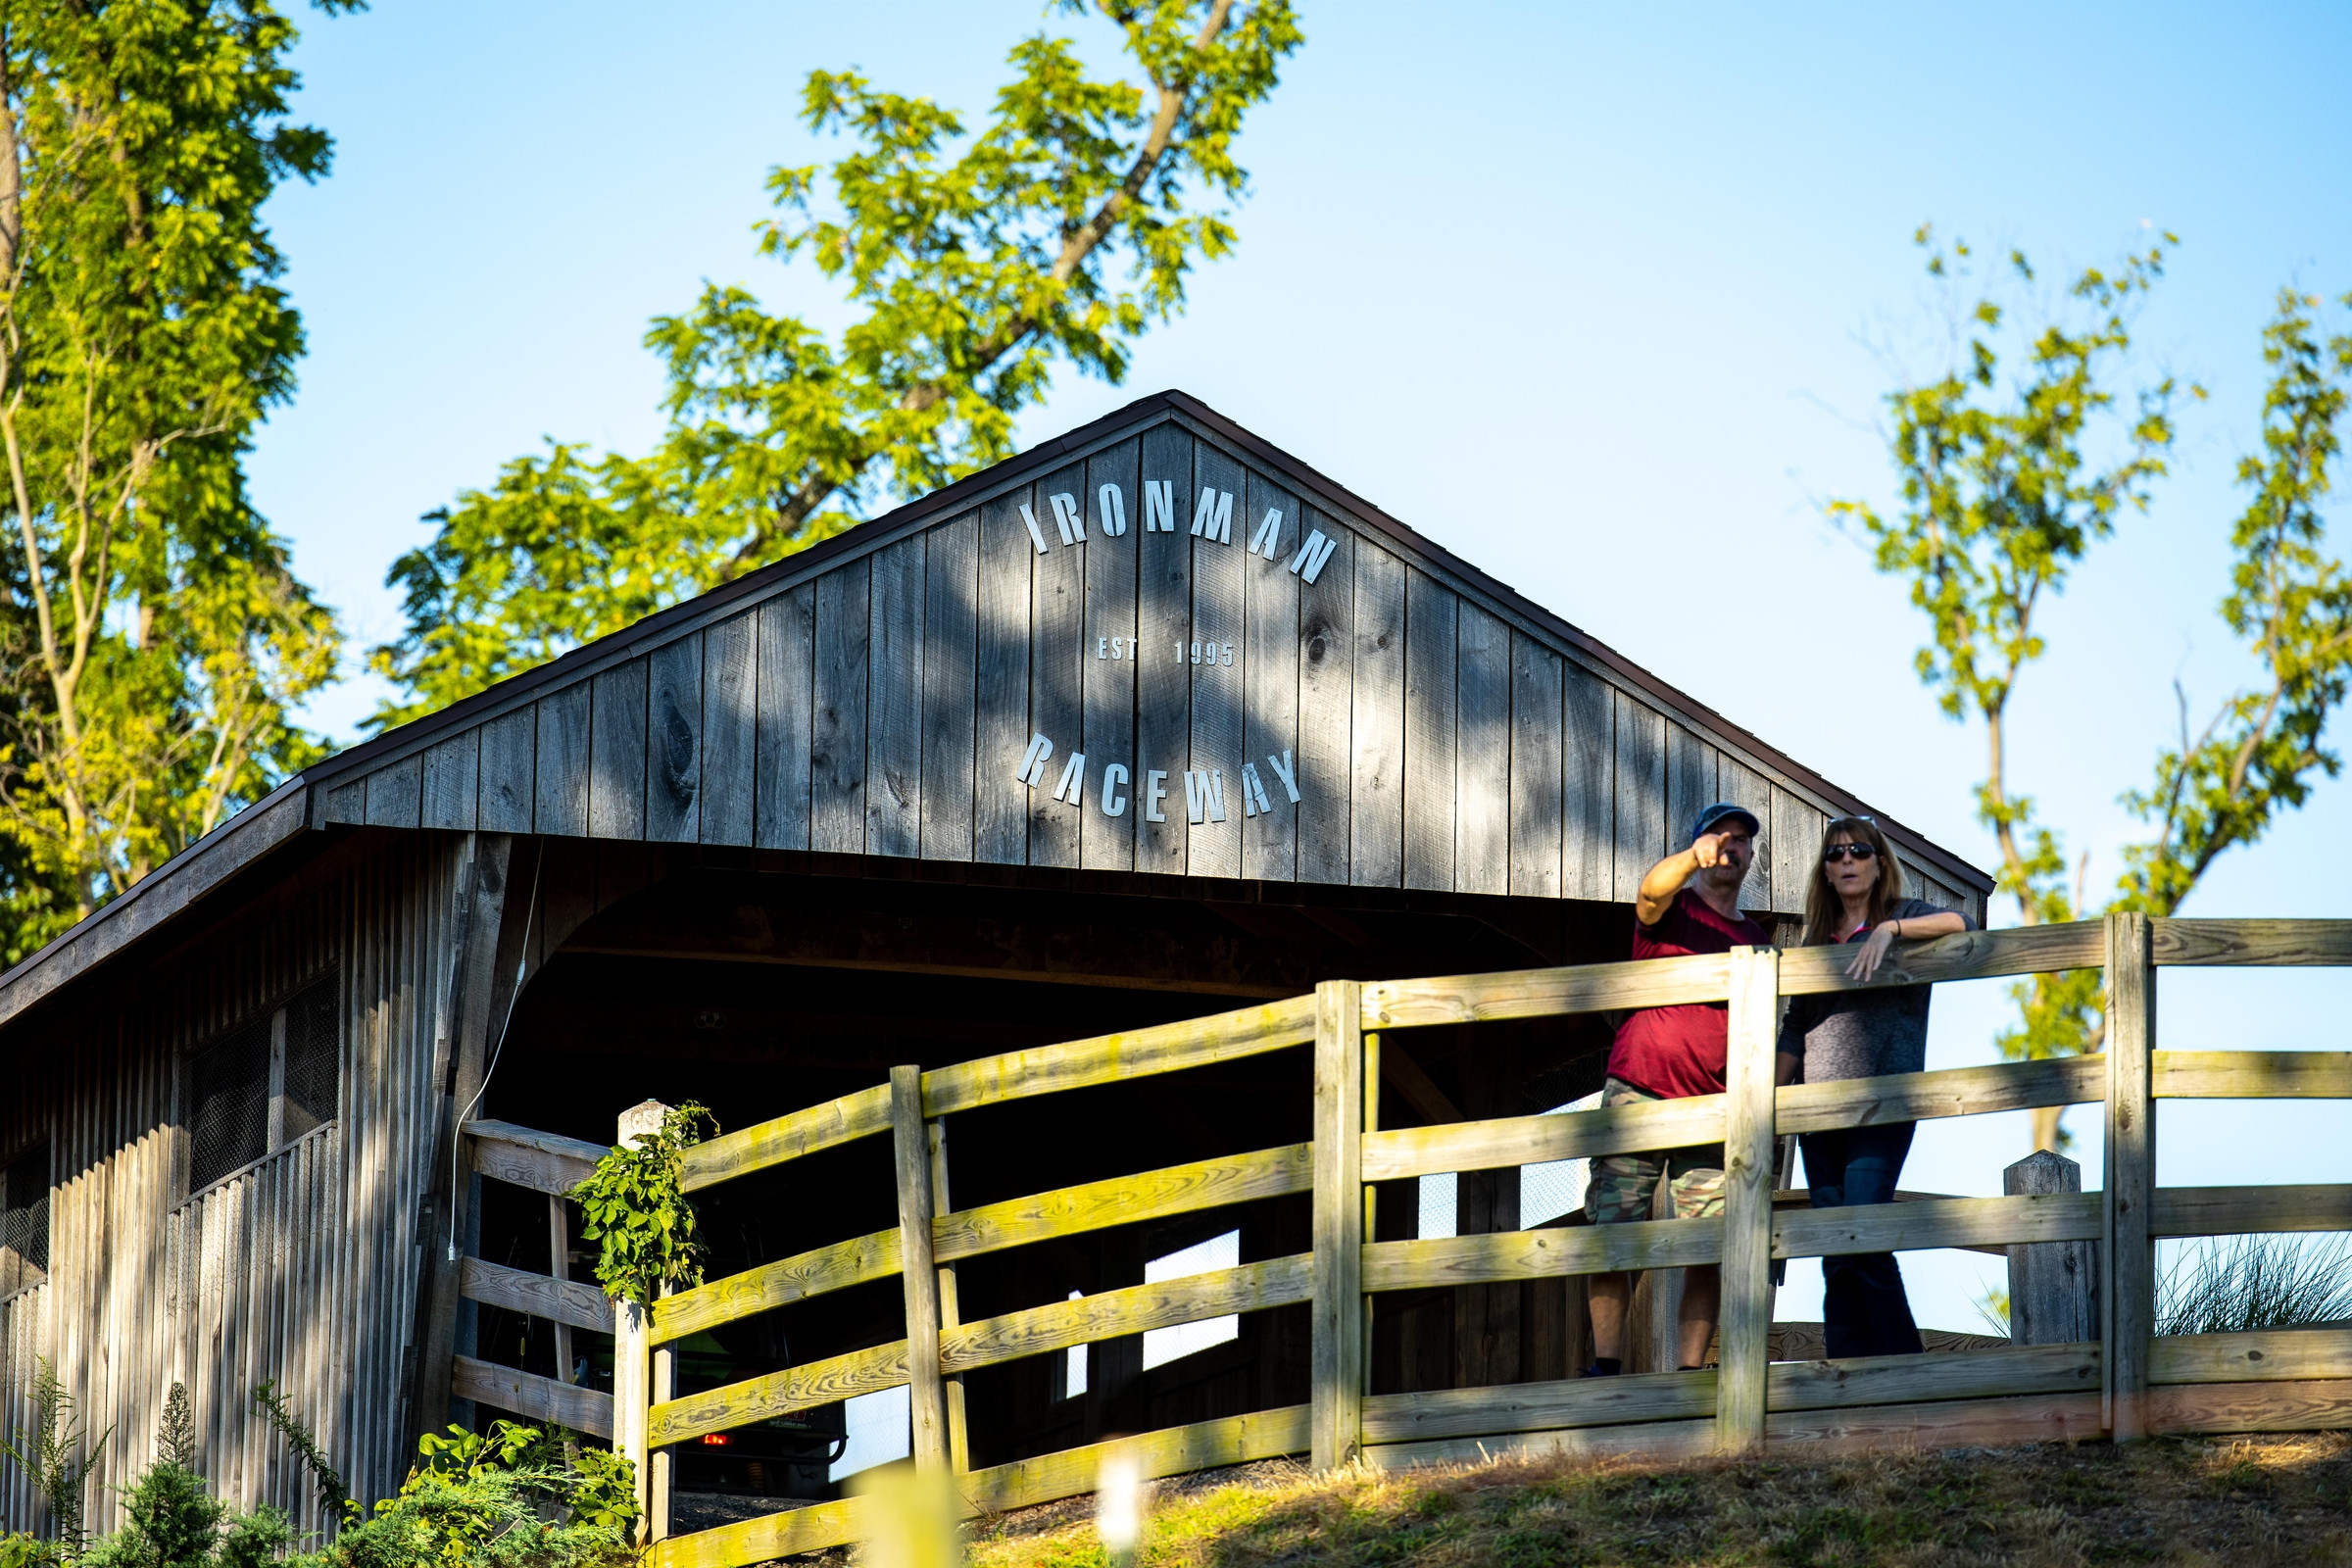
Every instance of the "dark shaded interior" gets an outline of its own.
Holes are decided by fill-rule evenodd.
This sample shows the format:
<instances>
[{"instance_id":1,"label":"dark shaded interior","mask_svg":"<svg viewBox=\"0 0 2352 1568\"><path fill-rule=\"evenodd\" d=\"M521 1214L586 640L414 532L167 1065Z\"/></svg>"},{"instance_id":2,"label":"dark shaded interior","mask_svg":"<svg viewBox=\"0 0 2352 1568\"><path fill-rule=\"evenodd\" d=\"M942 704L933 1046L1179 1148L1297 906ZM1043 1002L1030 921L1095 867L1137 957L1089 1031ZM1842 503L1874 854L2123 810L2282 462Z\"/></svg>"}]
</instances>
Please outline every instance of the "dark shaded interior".
<instances>
[{"instance_id":1,"label":"dark shaded interior","mask_svg":"<svg viewBox=\"0 0 2352 1568\"><path fill-rule=\"evenodd\" d=\"M936 1067L1014 1050L1206 1014L1308 991L1318 979L1400 977L1608 960L1627 956L1632 914L1621 906L1025 870L999 872L991 884L928 879L891 861L809 862L795 866L681 864L546 933L559 941L520 998L491 1076L484 1115L608 1144L619 1111L644 1100L703 1102L731 1130L878 1084L895 1063ZM1208 1067L957 1112L945 1127L954 1209L1119 1175L1310 1140L1310 1052L1302 1047ZM1062 1351L976 1371L964 1380L971 1464L982 1467L1116 1435L1302 1402L1307 1398L1307 1307L1244 1314L1238 1338L1147 1369L1140 1335L1089 1347L1083 1395L1066 1397ZM1599 1088L1611 1020L1593 1017L1393 1032L1384 1039L1380 1121L1386 1128L1542 1111ZM1425 1291L1376 1303L1373 1353L1376 1394L1562 1377L1581 1351L1582 1310L1561 1281ZM1143 1282L1148 1261L1238 1228L1242 1263L1307 1250L1310 1200L1298 1195L1046 1242L964 1261L956 1274L963 1322ZM889 1140L872 1138L705 1191L696 1202L714 1278L897 1223ZM901 1338L902 1287L895 1278L806 1300L682 1343L677 1393L693 1392ZM743 1430L678 1455L678 1491L821 1497L843 1419L838 1405ZM492 1183L482 1192L480 1255L535 1271L549 1266L545 1200ZM466 1336L485 1358L556 1374L547 1325L483 1306ZM1519 1229L1518 1170L1458 1177L1458 1233ZM1376 1239L1410 1239L1419 1221L1417 1182L1381 1186ZM574 1361L600 1386L609 1377L610 1344L582 1334ZM575 1241L571 1274L590 1273L590 1248Z\"/></svg>"}]
</instances>

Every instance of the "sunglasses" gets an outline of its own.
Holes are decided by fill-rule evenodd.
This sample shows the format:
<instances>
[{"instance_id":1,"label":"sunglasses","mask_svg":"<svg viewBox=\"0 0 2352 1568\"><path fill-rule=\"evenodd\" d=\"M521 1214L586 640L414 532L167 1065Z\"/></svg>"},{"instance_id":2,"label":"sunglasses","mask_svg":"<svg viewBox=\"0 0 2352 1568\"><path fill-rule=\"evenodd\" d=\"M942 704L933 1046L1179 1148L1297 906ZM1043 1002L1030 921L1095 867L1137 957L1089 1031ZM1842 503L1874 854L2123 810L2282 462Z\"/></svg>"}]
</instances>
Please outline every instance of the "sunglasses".
<instances>
[{"instance_id":1,"label":"sunglasses","mask_svg":"<svg viewBox=\"0 0 2352 1568\"><path fill-rule=\"evenodd\" d=\"M1845 842L1829 845L1825 848L1822 858L1826 865L1848 858L1864 860L1874 859L1878 853L1874 845L1863 842Z\"/></svg>"}]
</instances>

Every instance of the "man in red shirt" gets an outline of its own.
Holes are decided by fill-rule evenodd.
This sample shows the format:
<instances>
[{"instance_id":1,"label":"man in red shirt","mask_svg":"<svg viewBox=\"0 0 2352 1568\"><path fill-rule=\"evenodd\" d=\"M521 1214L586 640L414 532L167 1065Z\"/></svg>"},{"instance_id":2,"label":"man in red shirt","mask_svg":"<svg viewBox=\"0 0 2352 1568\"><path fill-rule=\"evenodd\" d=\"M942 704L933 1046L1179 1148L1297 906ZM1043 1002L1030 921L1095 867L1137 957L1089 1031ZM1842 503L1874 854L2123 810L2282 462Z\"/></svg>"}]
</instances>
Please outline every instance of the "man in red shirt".
<instances>
[{"instance_id":1,"label":"man in red shirt","mask_svg":"<svg viewBox=\"0 0 2352 1568\"><path fill-rule=\"evenodd\" d=\"M1766 931L1739 910L1738 896L1752 860L1759 824L1753 813L1732 803L1708 806L1692 824L1690 848L1653 864L1639 884L1633 956L1639 959L1729 951L1736 947L1770 945ZM1633 1012L1618 1029L1609 1058L1602 1104L1608 1106L1724 1093L1729 1008L1721 1002L1644 1008ZM1647 1220L1661 1180L1667 1185L1675 1218L1718 1216L1724 1212L1723 1148L1718 1145L1592 1158L1586 1209L1593 1224ZM1613 1375L1622 1369L1624 1321L1632 1287L1631 1275L1617 1273L1591 1276L1588 1295L1596 1359L1586 1375ZM1719 1270L1713 1265L1687 1269L1679 1321L1681 1367L1701 1366L1714 1333L1719 1294Z\"/></svg>"}]
</instances>

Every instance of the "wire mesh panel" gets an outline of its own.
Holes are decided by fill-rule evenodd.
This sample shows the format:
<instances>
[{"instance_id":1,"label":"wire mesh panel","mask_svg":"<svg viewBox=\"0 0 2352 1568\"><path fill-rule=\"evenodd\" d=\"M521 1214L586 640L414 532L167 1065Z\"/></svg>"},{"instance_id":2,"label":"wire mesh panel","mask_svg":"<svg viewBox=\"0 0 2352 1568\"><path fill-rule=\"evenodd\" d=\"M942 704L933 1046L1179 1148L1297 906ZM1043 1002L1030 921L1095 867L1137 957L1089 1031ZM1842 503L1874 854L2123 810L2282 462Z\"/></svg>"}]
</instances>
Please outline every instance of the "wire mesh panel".
<instances>
[{"instance_id":1,"label":"wire mesh panel","mask_svg":"<svg viewBox=\"0 0 2352 1568\"><path fill-rule=\"evenodd\" d=\"M44 1143L19 1155L0 1174L0 1295L6 1295L43 1280L48 1264L50 1163L48 1146Z\"/></svg>"},{"instance_id":2,"label":"wire mesh panel","mask_svg":"<svg viewBox=\"0 0 2352 1568\"><path fill-rule=\"evenodd\" d=\"M190 1070L190 1192L201 1190L230 1172L261 1157L268 1150L271 1015L266 1013L194 1055Z\"/></svg>"},{"instance_id":3,"label":"wire mesh panel","mask_svg":"<svg viewBox=\"0 0 2352 1568\"><path fill-rule=\"evenodd\" d=\"M295 996L286 1005L284 1082L284 1137L292 1141L337 1115L339 1089L339 976L331 973Z\"/></svg>"}]
</instances>

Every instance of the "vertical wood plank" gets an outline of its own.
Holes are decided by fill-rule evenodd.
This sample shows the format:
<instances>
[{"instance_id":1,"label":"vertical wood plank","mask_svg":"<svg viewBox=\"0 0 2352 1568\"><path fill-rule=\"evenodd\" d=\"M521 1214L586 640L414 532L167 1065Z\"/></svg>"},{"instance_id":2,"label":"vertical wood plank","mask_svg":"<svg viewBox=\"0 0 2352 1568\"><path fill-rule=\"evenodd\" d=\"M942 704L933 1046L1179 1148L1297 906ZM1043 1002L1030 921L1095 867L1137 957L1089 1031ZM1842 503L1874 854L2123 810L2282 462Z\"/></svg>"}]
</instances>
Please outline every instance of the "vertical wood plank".
<instances>
[{"instance_id":1,"label":"vertical wood plank","mask_svg":"<svg viewBox=\"0 0 2352 1568\"><path fill-rule=\"evenodd\" d=\"M1818 861L1827 817L1820 810L1776 785L1771 788L1771 818L1768 824L1773 858L1772 877L1775 906L1785 912L1801 917Z\"/></svg>"},{"instance_id":2,"label":"vertical wood plank","mask_svg":"<svg viewBox=\"0 0 2352 1568\"><path fill-rule=\"evenodd\" d=\"M1673 852L1689 847L1690 828L1700 810L1718 800L1715 752L1704 741L1678 723L1668 722L1668 775L1665 825L1667 832L1666 850Z\"/></svg>"},{"instance_id":3,"label":"vertical wood plank","mask_svg":"<svg viewBox=\"0 0 2352 1568\"><path fill-rule=\"evenodd\" d=\"M421 826L432 829L468 830L475 828L481 731L478 725L428 749L424 755L422 782Z\"/></svg>"},{"instance_id":4,"label":"vertical wood plank","mask_svg":"<svg viewBox=\"0 0 2352 1568\"><path fill-rule=\"evenodd\" d=\"M1351 1461L1360 1453L1365 1352L1361 1280L1364 1205L1361 1166L1364 1070L1360 983L1328 980L1317 985L1317 1031L1314 1058L1312 1233L1312 1307L1310 1350L1310 1436L1312 1468L1324 1472Z\"/></svg>"},{"instance_id":5,"label":"vertical wood plank","mask_svg":"<svg viewBox=\"0 0 2352 1568\"><path fill-rule=\"evenodd\" d=\"M1298 809L1298 876L1301 882L1346 883L1350 875L1350 771L1352 754L1354 568L1358 542L1353 532L1309 507L1303 519L1307 531L1321 531L1334 546L1314 584L1300 583L1298 638L1299 702L1298 782L1302 797Z\"/></svg>"},{"instance_id":6,"label":"vertical wood plank","mask_svg":"<svg viewBox=\"0 0 2352 1568\"><path fill-rule=\"evenodd\" d=\"M1745 808L1755 815L1759 826L1754 858L1740 893L1740 906L1745 909L1785 911L1787 906L1775 901L1774 869L1776 850L1769 781L1727 753L1718 760L1718 798Z\"/></svg>"},{"instance_id":7,"label":"vertical wood plank","mask_svg":"<svg viewBox=\"0 0 2352 1568\"><path fill-rule=\"evenodd\" d=\"M1212 804L1198 823L1188 821L1187 866L1189 874L1229 877L1240 875L1243 820L1239 769L1245 758L1243 700L1245 638L1243 575L1248 542L1247 517L1238 510L1248 503L1246 471L1229 455L1205 442L1196 442L1195 500L1209 487L1232 498L1236 510L1229 543L1186 534L1193 547L1193 624L1189 638L1201 641L1200 662L1187 664L1192 680L1191 766L1203 775L1221 774L1224 796L1221 822ZM1223 649L1232 646L1234 664L1223 664Z\"/></svg>"},{"instance_id":8,"label":"vertical wood plank","mask_svg":"<svg viewBox=\"0 0 2352 1568\"><path fill-rule=\"evenodd\" d=\"M958 1476L970 1470L964 1382L961 1373L944 1379L944 1402L950 1469ZM927 1121L929 1167L934 1215L954 1212L947 1155L947 1124L945 1116ZM938 1316L943 1331L960 1326L959 1297L956 1266L952 1263L937 1266Z\"/></svg>"},{"instance_id":9,"label":"vertical wood plank","mask_svg":"<svg viewBox=\"0 0 2352 1568\"><path fill-rule=\"evenodd\" d=\"M1457 694L1457 599L1451 590L1408 566L1405 728L1405 810L1403 832L1403 882L1407 888L1447 891L1454 889Z\"/></svg>"},{"instance_id":10,"label":"vertical wood plank","mask_svg":"<svg viewBox=\"0 0 2352 1568\"><path fill-rule=\"evenodd\" d=\"M569 1244L566 1200L551 1193L547 1198L551 1265L550 1276L560 1282L569 1279ZM572 1330L568 1324L559 1322L552 1324L559 1380L570 1385L577 1364L573 1352Z\"/></svg>"},{"instance_id":11,"label":"vertical wood plank","mask_svg":"<svg viewBox=\"0 0 2352 1568\"><path fill-rule=\"evenodd\" d=\"M1562 892L1563 676L1560 657L1523 633L1512 632L1509 888L1512 895L1558 898Z\"/></svg>"},{"instance_id":12,"label":"vertical wood plank","mask_svg":"<svg viewBox=\"0 0 2352 1568\"><path fill-rule=\"evenodd\" d=\"M810 850L822 853L857 854L864 850L870 619L870 557L842 564L816 581L814 685L811 741L811 800Z\"/></svg>"},{"instance_id":13,"label":"vertical wood plank","mask_svg":"<svg viewBox=\"0 0 2352 1568\"><path fill-rule=\"evenodd\" d=\"M585 837L590 833L590 783L594 771L592 684L584 681L543 697L536 705L535 727L536 769L532 787L536 805L532 830L541 834Z\"/></svg>"},{"instance_id":14,"label":"vertical wood plank","mask_svg":"<svg viewBox=\"0 0 2352 1568\"><path fill-rule=\"evenodd\" d=\"M638 839L643 837L646 779L646 730L648 667L641 658L597 675L594 680L590 804L590 834L601 839Z\"/></svg>"},{"instance_id":15,"label":"vertical wood plank","mask_svg":"<svg viewBox=\"0 0 2352 1568\"><path fill-rule=\"evenodd\" d=\"M1050 550L1033 561L1031 626L1031 707L1033 730L1050 738L1054 748L1039 783L1028 789L1029 864L1075 868L1079 864L1080 823L1085 792L1081 786L1074 800L1054 798L1072 757L1082 755L1083 717L1080 640L1082 635L1087 544L1062 544L1054 518L1052 497L1062 494L1074 500L1085 484L1082 466L1054 471L1035 487L1034 509ZM1086 779L1096 776L1095 760L1088 759Z\"/></svg>"},{"instance_id":16,"label":"vertical wood plank","mask_svg":"<svg viewBox=\"0 0 2352 1568\"><path fill-rule=\"evenodd\" d=\"M1402 885L1403 846L1406 606L1405 567L1396 557L1359 540L1356 552L1354 593L1350 796L1350 880L1354 885L1395 887Z\"/></svg>"},{"instance_id":17,"label":"vertical wood plank","mask_svg":"<svg viewBox=\"0 0 2352 1568\"><path fill-rule=\"evenodd\" d=\"M413 756L377 770L367 778L366 819L368 825L414 828L418 827L420 815L421 758Z\"/></svg>"},{"instance_id":18,"label":"vertical wood plank","mask_svg":"<svg viewBox=\"0 0 2352 1568\"><path fill-rule=\"evenodd\" d=\"M700 836L703 843L748 847L754 843L758 724L757 659L757 611L746 611L707 630L704 635L704 700L702 731Z\"/></svg>"},{"instance_id":19,"label":"vertical wood plank","mask_svg":"<svg viewBox=\"0 0 2352 1568\"><path fill-rule=\"evenodd\" d=\"M933 1475L947 1471L951 1462L945 1395L940 1364L940 1298L932 1244L933 1203L927 1130L921 1102L920 1067L907 1065L891 1069L891 1101L915 1465L920 1472Z\"/></svg>"},{"instance_id":20,"label":"vertical wood plank","mask_svg":"<svg viewBox=\"0 0 2352 1568\"><path fill-rule=\"evenodd\" d=\"M974 858L986 863L1018 864L1026 862L1028 791L1018 780L1017 769L1032 735L1029 705L1030 609L1035 549L1017 508L1031 497L1025 489L987 503L981 513L978 571L977 714L974 766Z\"/></svg>"},{"instance_id":21,"label":"vertical wood plank","mask_svg":"<svg viewBox=\"0 0 2352 1568\"><path fill-rule=\"evenodd\" d=\"M1190 662L1178 662L1173 652L1194 638L1192 541L1187 531L1195 499L1193 437L1174 425L1164 425L1146 432L1142 440L1142 486L1166 485L1177 514L1176 530L1146 533L1139 538L1139 641L1145 656L1138 669L1137 812L1136 870L1185 874L1188 833L1182 776L1193 765ZM1165 795L1173 790L1173 810Z\"/></svg>"},{"instance_id":22,"label":"vertical wood plank","mask_svg":"<svg viewBox=\"0 0 2352 1568\"><path fill-rule=\"evenodd\" d=\"M1733 950L1727 1034L1726 1186L1720 1319L1721 1352L1717 1391L1717 1439L1724 1452L1747 1452L1761 1446L1764 1438L1771 1309L1770 1248L1774 1174L1778 1151L1774 1125L1775 1041L1779 1008L1778 951L1770 948Z\"/></svg>"},{"instance_id":23,"label":"vertical wood plank","mask_svg":"<svg viewBox=\"0 0 2352 1568\"><path fill-rule=\"evenodd\" d=\"M534 736L538 720L535 706L503 715L482 725L477 818L480 831L524 833L533 832L534 777L536 766Z\"/></svg>"},{"instance_id":24,"label":"vertical wood plank","mask_svg":"<svg viewBox=\"0 0 2352 1568\"><path fill-rule=\"evenodd\" d=\"M2012 1341L2019 1345L2072 1345L2101 1339L2105 1331L2093 1309L2096 1288L2098 1247L2088 1241L2010 1245L2007 1270ZM2004 1168L2003 1192L2006 1196L2079 1194L2082 1191L2080 1163L2045 1149Z\"/></svg>"},{"instance_id":25,"label":"vertical wood plank","mask_svg":"<svg viewBox=\"0 0 2352 1568\"><path fill-rule=\"evenodd\" d=\"M973 858L975 728L977 711L976 654L980 519L977 514L968 514L930 531L924 576L923 719L920 852L926 858L965 861Z\"/></svg>"},{"instance_id":26,"label":"vertical wood plank","mask_svg":"<svg viewBox=\"0 0 2352 1568\"><path fill-rule=\"evenodd\" d=\"M1139 443L1127 442L1090 459L1080 504L1089 522L1082 647L1083 724L1080 742L1089 759L1089 788L1080 811L1081 864L1089 869L1127 870L1133 868L1136 811L1134 806L1138 561L1142 516ZM1123 767L1127 778L1111 799L1127 803L1118 816L1105 813L1106 768ZM1115 506L1105 507L1105 490L1116 494Z\"/></svg>"},{"instance_id":27,"label":"vertical wood plank","mask_svg":"<svg viewBox=\"0 0 2352 1568\"><path fill-rule=\"evenodd\" d=\"M1614 772L1615 795L1614 902L1632 904L1642 876L1667 852L1664 717L1620 692L1614 693L1616 757Z\"/></svg>"},{"instance_id":28,"label":"vertical wood plank","mask_svg":"<svg viewBox=\"0 0 2352 1568\"><path fill-rule=\"evenodd\" d=\"M758 611L758 766L755 839L760 848L806 851L809 844L814 662L815 584L809 582L764 602Z\"/></svg>"},{"instance_id":29,"label":"vertical wood plank","mask_svg":"<svg viewBox=\"0 0 2352 1568\"><path fill-rule=\"evenodd\" d=\"M1509 892L1510 633L1506 625L1475 605L1464 602L1459 608L1456 819L1456 888L1460 892L1501 894Z\"/></svg>"},{"instance_id":30,"label":"vertical wood plank","mask_svg":"<svg viewBox=\"0 0 2352 1568\"><path fill-rule=\"evenodd\" d=\"M1615 749L1613 697L1608 684L1571 664L1563 674L1563 849L1562 893L1571 898L1608 902L1613 897L1614 830L1613 769Z\"/></svg>"},{"instance_id":31,"label":"vertical wood plank","mask_svg":"<svg viewBox=\"0 0 2352 1568\"><path fill-rule=\"evenodd\" d=\"M2152 1057L2156 1033L2156 997L2150 921L2144 913L2133 911L2106 915L2107 1091L2105 1110L2104 1224L2107 1276L2102 1282L2106 1423L2114 1442L2133 1441L2146 1436L2145 1402L2156 1290L2150 1212L2155 1181L2155 1110L2152 1094Z\"/></svg>"},{"instance_id":32,"label":"vertical wood plank","mask_svg":"<svg viewBox=\"0 0 2352 1568\"><path fill-rule=\"evenodd\" d=\"M1267 808L1250 815L1250 799L1244 803L1242 874L1248 878L1287 882L1297 879L1298 810L1274 764L1279 761L1295 770L1299 741L1298 578L1261 556L1242 562L1244 606L1243 648L1245 760L1264 796ZM1298 498L1255 471L1249 473L1246 499L1250 537L1253 538L1270 512L1281 514L1273 540L1277 563L1287 564L1303 536L1301 505Z\"/></svg>"},{"instance_id":33,"label":"vertical wood plank","mask_svg":"<svg viewBox=\"0 0 2352 1568\"><path fill-rule=\"evenodd\" d=\"M920 852L923 647L925 640L926 533L916 533L878 552L874 557L870 612L871 694L868 713L865 851L870 854L910 858Z\"/></svg>"},{"instance_id":34,"label":"vertical wood plank","mask_svg":"<svg viewBox=\"0 0 2352 1568\"><path fill-rule=\"evenodd\" d=\"M690 634L649 654L649 720L645 810L646 838L652 842L694 843L700 832L703 686L703 639Z\"/></svg>"}]
</instances>

